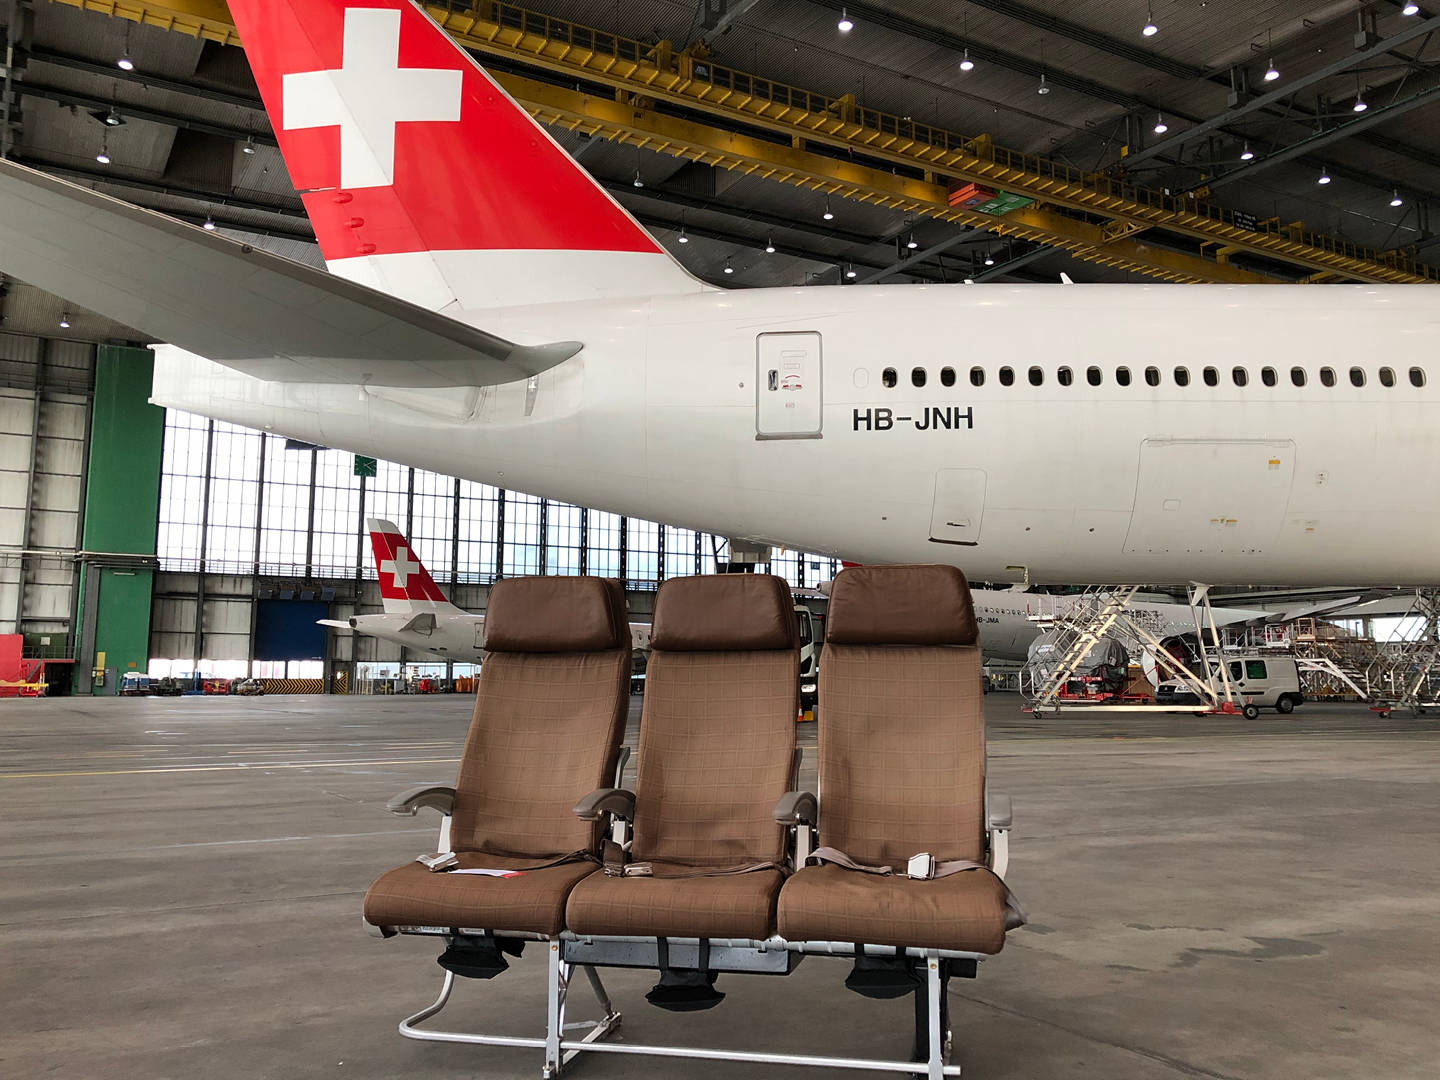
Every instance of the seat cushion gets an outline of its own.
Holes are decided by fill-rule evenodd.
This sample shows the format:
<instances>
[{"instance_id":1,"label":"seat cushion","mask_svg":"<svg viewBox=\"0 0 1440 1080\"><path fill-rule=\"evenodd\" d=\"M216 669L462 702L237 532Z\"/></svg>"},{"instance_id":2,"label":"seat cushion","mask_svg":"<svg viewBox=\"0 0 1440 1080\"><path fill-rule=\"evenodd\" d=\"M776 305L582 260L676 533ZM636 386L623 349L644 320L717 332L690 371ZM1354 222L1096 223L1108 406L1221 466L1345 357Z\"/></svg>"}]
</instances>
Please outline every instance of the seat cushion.
<instances>
[{"instance_id":1,"label":"seat cushion","mask_svg":"<svg viewBox=\"0 0 1440 1080\"><path fill-rule=\"evenodd\" d=\"M372 884L364 899L364 919L376 926L434 926L534 932L553 936L563 930L566 900L575 884L599 869L594 862L576 862L535 870L526 870L512 878L433 872L414 861L384 874ZM526 865L526 860L479 853L461 853L460 868L517 869Z\"/></svg>"},{"instance_id":2,"label":"seat cushion","mask_svg":"<svg viewBox=\"0 0 1440 1080\"><path fill-rule=\"evenodd\" d=\"M868 874L829 864L804 868L786 882L779 897L778 926L780 935L789 941L832 941L978 952L988 954L999 953L1005 941L1005 887L995 875L984 869L965 871L942 878L926 880Z\"/></svg>"},{"instance_id":3,"label":"seat cushion","mask_svg":"<svg viewBox=\"0 0 1440 1080\"><path fill-rule=\"evenodd\" d=\"M571 894L566 910L566 928L578 934L765 939L774 932L776 901L783 878L777 870L760 870L740 874L692 877L667 877L663 874L695 873L695 868L673 864L654 863L654 877L617 877L595 874L581 882Z\"/></svg>"}]
</instances>

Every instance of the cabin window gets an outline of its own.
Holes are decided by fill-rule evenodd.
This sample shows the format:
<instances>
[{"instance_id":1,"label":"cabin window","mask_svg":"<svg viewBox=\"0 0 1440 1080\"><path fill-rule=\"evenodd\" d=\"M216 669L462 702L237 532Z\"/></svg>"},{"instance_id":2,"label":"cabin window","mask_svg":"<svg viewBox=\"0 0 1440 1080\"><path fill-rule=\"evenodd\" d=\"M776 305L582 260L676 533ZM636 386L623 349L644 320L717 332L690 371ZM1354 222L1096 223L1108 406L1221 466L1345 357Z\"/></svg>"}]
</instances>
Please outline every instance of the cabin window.
<instances>
[{"instance_id":1,"label":"cabin window","mask_svg":"<svg viewBox=\"0 0 1440 1080\"><path fill-rule=\"evenodd\" d=\"M1382 386L1386 388L1393 388L1396 382L1394 370L1389 367L1381 367L1378 372L1378 377Z\"/></svg>"},{"instance_id":2,"label":"cabin window","mask_svg":"<svg viewBox=\"0 0 1440 1080\"><path fill-rule=\"evenodd\" d=\"M1363 387L1366 382L1366 378L1364 369L1358 367L1352 367L1349 372L1350 381L1354 387Z\"/></svg>"},{"instance_id":3,"label":"cabin window","mask_svg":"<svg viewBox=\"0 0 1440 1080\"><path fill-rule=\"evenodd\" d=\"M1072 385L1073 379L1073 374L1071 369L1067 366L1062 366L1057 369L1056 374L1057 382L1062 386L1068 386Z\"/></svg>"},{"instance_id":4,"label":"cabin window","mask_svg":"<svg viewBox=\"0 0 1440 1080\"><path fill-rule=\"evenodd\" d=\"M1144 378L1147 385L1153 387L1159 386L1161 381L1160 372L1158 368L1153 366L1146 366L1144 373Z\"/></svg>"},{"instance_id":5,"label":"cabin window","mask_svg":"<svg viewBox=\"0 0 1440 1080\"><path fill-rule=\"evenodd\" d=\"M896 387L898 379L896 369L892 367L886 367L882 373L882 383L887 388L892 388Z\"/></svg>"},{"instance_id":6,"label":"cabin window","mask_svg":"<svg viewBox=\"0 0 1440 1080\"><path fill-rule=\"evenodd\" d=\"M1243 387L1248 384L1248 371L1243 367L1237 366L1232 369L1232 379L1235 386Z\"/></svg>"},{"instance_id":7,"label":"cabin window","mask_svg":"<svg viewBox=\"0 0 1440 1080\"><path fill-rule=\"evenodd\" d=\"M1013 385L1014 381L1014 372L1012 368L1008 366L1002 366L999 370L999 380L1002 385L1008 387Z\"/></svg>"},{"instance_id":8,"label":"cabin window","mask_svg":"<svg viewBox=\"0 0 1440 1080\"><path fill-rule=\"evenodd\" d=\"M1043 382L1043 370L1039 367L1033 366L1028 369L1028 381L1033 386L1040 386Z\"/></svg>"},{"instance_id":9,"label":"cabin window","mask_svg":"<svg viewBox=\"0 0 1440 1080\"><path fill-rule=\"evenodd\" d=\"M1323 386L1329 388L1333 388L1336 384L1336 375L1333 368L1327 366L1320 369L1320 380Z\"/></svg>"},{"instance_id":10,"label":"cabin window","mask_svg":"<svg viewBox=\"0 0 1440 1080\"><path fill-rule=\"evenodd\" d=\"M1273 387L1277 385L1278 379L1276 370L1272 367L1267 366L1262 368L1261 373L1261 378L1264 385L1268 387Z\"/></svg>"},{"instance_id":11,"label":"cabin window","mask_svg":"<svg viewBox=\"0 0 1440 1080\"><path fill-rule=\"evenodd\" d=\"M922 388L926 385L927 377L926 369L919 367L912 368L911 377L912 385L917 388Z\"/></svg>"},{"instance_id":12,"label":"cabin window","mask_svg":"<svg viewBox=\"0 0 1440 1080\"><path fill-rule=\"evenodd\" d=\"M1306 385L1307 378L1305 369L1298 367L1292 367L1290 375L1293 385L1297 387L1302 387Z\"/></svg>"},{"instance_id":13,"label":"cabin window","mask_svg":"<svg viewBox=\"0 0 1440 1080\"><path fill-rule=\"evenodd\" d=\"M942 367L940 374L940 380L942 385L946 387L950 387L954 386L956 379L954 367Z\"/></svg>"},{"instance_id":14,"label":"cabin window","mask_svg":"<svg viewBox=\"0 0 1440 1080\"><path fill-rule=\"evenodd\" d=\"M1101 386L1103 377L1100 368L1095 366L1091 366L1087 368L1087 381L1092 386Z\"/></svg>"},{"instance_id":15,"label":"cabin window","mask_svg":"<svg viewBox=\"0 0 1440 1080\"><path fill-rule=\"evenodd\" d=\"M1115 379L1117 384L1122 387L1129 386L1131 381L1131 375L1128 367L1117 367L1115 374Z\"/></svg>"},{"instance_id":16,"label":"cabin window","mask_svg":"<svg viewBox=\"0 0 1440 1080\"><path fill-rule=\"evenodd\" d=\"M1409 378L1412 385L1417 388L1423 388L1426 384L1426 378L1425 373L1422 368L1416 367L1412 367L1409 371Z\"/></svg>"},{"instance_id":17,"label":"cabin window","mask_svg":"<svg viewBox=\"0 0 1440 1080\"><path fill-rule=\"evenodd\" d=\"M977 387L983 386L985 382L985 371L983 367L976 366L971 368L969 377L971 385Z\"/></svg>"},{"instance_id":18,"label":"cabin window","mask_svg":"<svg viewBox=\"0 0 1440 1080\"><path fill-rule=\"evenodd\" d=\"M1188 369L1182 366L1177 366L1174 370L1173 374L1176 385L1182 387L1188 386L1190 379Z\"/></svg>"},{"instance_id":19,"label":"cabin window","mask_svg":"<svg viewBox=\"0 0 1440 1080\"><path fill-rule=\"evenodd\" d=\"M1206 366L1203 370L1202 377L1206 386L1213 387L1217 386L1219 381L1218 369Z\"/></svg>"}]
</instances>

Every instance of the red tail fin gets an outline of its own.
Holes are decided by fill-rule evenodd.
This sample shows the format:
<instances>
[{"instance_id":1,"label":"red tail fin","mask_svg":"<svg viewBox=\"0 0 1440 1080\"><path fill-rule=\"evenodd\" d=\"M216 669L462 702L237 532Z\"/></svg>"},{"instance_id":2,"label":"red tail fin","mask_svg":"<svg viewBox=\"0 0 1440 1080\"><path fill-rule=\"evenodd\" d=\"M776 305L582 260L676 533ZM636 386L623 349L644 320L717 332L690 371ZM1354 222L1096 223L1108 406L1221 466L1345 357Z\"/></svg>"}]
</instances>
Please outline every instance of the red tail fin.
<instances>
[{"instance_id":1,"label":"red tail fin","mask_svg":"<svg viewBox=\"0 0 1440 1080\"><path fill-rule=\"evenodd\" d=\"M464 307L527 301L497 280L498 297L466 280L468 275L514 276L490 260L445 258L434 253L564 252L587 265L586 278L596 295L618 295L599 278L628 269L640 291L697 291L700 287L489 75L411 0L232 0L230 7L295 185L300 190L325 258L335 270L439 307L458 299ZM528 302L578 298L571 289L535 289L553 275L531 271L533 259L519 264L524 286L537 292ZM607 253L609 271L599 271L585 253Z\"/></svg>"},{"instance_id":2,"label":"red tail fin","mask_svg":"<svg viewBox=\"0 0 1440 1080\"><path fill-rule=\"evenodd\" d=\"M420 607L432 607L449 603L417 556L413 552L406 538L394 524L384 519L366 519L378 572L379 587L386 612L408 612Z\"/></svg>"}]
</instances>

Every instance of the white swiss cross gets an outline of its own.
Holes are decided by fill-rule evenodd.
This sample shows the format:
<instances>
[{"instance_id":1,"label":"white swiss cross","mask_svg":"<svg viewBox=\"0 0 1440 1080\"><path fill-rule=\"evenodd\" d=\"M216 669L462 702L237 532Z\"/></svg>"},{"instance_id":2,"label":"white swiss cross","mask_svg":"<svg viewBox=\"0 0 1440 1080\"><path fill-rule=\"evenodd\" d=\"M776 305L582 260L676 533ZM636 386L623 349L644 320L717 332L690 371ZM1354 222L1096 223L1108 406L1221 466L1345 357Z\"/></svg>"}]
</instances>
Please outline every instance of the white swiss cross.
<instances>
[{"instance_id":1,"label":"white swiss cross","mask_svg":"<svg viewBox=\"0 0 1440 1080\"><path fill-rule=\"evenodd\" d=\"M339 126L340 130L340 188L386 187L393 184L396 124L421 121L456 122L460 120L463 74L459 69L399 68L400 10L353 8L345 10L342 67L283 75L282 127L286 130Z\"/></svg>"},{"instance_id":2,"label":"white swiss cross","mask_svg":"<svg viewBox=\"0 0 1440 1080\"><path fill-rule=\"evenodd\" d=\"M403 544L396 544L394 559L380 562L379 567L380 572L392 575L395 587L402 590L406 590L408 577L421 569L420 563L410 559L407 547Z\"/></svg>"}]
</instances>

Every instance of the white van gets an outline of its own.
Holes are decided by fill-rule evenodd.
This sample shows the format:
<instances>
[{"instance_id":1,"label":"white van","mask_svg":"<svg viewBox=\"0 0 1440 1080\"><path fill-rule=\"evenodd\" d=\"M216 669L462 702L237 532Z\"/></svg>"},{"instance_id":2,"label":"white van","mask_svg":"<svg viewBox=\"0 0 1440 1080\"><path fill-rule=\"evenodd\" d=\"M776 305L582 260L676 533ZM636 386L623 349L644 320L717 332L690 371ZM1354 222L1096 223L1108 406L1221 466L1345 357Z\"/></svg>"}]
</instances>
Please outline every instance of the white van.
<instances>
[{"instance_id":1,"label":"white van","mask_svg":"<svg viewBox=\"0 0 1440 1080\"><path fill-rule=\"evenodd\" d=\"M1273 708L1282 714L1288 714L1304 702L1297 663L1293 657L1285 656L1242 655L1225 657L1231 684L1242 705L1243 715L1249 719L1257 719L1261 708ZM1161 705L1172 704L1179 705L1198 704L1199 700L1182 682L1172 680L1159 683L1156 689L1156 702ZM1211 660L1211 684L1224 699L1218 660Z\"/></svg>"}]
</instances>

